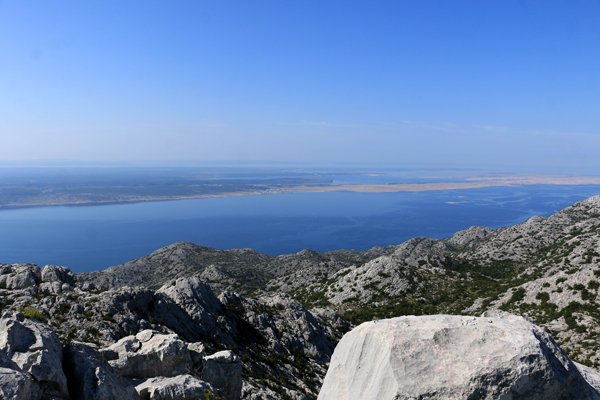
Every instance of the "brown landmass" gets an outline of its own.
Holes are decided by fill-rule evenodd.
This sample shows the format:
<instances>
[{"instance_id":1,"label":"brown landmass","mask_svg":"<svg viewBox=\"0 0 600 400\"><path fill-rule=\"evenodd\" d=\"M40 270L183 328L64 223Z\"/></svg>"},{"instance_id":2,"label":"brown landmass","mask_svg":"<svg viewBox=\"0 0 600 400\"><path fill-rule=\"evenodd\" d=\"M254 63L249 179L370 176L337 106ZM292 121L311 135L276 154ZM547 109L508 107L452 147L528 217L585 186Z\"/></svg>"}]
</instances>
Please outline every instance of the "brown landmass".
<instances>
[{"instance_id":1,"label":"brown landmass","mask_svg":"<svg viewBox=\"0 0 600 400\"><path fill-rule=\"evenodd\" d=\"M72 195L59 198L45 199L43 198L16 203L0 205L0 208L14 208L52 206L75 206L132 203L154 201L167 201L240 196L260 195L303 192L308 193L344 191L355 192L374 193L413 192L470 189L489 187L501 187L535 185L600 185L600 177L593 177L520 176L514 177L482 177L468 178L460 182L409 183L379 184L360 184L296 186L271 188L267 186L262 190L229 192L205 194L147 196L131 195L120 196L110 200L103 200L80 198L76 195Z\"/></svg>"}]
</instances>

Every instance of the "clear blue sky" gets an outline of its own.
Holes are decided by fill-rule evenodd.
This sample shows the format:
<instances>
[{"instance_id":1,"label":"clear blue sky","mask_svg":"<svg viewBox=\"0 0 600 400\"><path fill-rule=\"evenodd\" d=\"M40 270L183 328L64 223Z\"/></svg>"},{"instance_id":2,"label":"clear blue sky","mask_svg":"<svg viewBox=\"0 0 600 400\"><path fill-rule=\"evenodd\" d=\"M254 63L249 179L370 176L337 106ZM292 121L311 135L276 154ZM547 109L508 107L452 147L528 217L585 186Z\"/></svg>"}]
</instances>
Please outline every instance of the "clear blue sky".
<instances>
[{"instance_id":1,"label":"clear blue sky","mask_svg":"<svg viewBox=\"0 0 600 400\"><path fill-rule=\"evenodd\" d=\"M458 166L528 166L559 169L568 166L600 174L600 0L531 1L493 0L335 1L288 0L268 1L52 1L0 0L0 160L164 161L189 160L231 160L419 164Z\"/></svg>"}]
</instances>

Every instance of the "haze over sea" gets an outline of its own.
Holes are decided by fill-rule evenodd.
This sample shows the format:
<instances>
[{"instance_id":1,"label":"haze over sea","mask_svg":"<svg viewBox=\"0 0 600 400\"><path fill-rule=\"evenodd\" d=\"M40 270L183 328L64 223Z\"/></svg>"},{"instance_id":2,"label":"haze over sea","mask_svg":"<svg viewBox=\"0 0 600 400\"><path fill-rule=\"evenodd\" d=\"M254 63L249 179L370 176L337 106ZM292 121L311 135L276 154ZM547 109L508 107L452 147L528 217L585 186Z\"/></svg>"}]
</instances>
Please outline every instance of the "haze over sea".
<instances>
[{"instance_id":1,"label":"haze over sea","mask_svg":"<svg viewBox=\"0 0 600 400\"><path fill-rule=\"evenodd\" d=\"M341 249L367 249L373 246L393 245L416 236L442 238L473 225L497 227L521 222L533 215L546 215L600 192L598 185L569 186L549 185L533 185L517 187L495 187L461 190L389 193L363 193L341 192L313 193L289 193L252 196L237 196L191 200L93 206L28 208L0 210L0 263L22 262L65 265L79 272L100 269L145 255L158 248L179 241L190 241L206 246L220 248L251 248L273 255L295 252L307 248L322 251Z\"/></svg>"}]
</instances>

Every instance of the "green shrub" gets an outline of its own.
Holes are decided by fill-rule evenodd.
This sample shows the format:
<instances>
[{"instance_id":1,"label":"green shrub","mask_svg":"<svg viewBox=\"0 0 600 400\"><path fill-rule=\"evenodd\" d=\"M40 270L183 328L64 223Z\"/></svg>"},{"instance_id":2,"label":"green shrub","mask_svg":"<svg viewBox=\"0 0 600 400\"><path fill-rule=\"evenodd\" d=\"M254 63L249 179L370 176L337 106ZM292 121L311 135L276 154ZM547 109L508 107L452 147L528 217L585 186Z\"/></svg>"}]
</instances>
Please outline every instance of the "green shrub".
<instances>
[{"instance_id":1,"label":"green shrub","mask_svg":"<svg viewBox=\"0 0 600 400\"><path fill-rule=\"evenodd\" d=\"M206 390L208 391L205 391L201 400L222 400L222 398L218 396L211 392L212 391Z\"/></svg>"},{"instance_id":2,"label":"green shrub","mask_svg":"<svg viewBox=\"0 0 600 400\"><path fill-rule=\"evenodd\" d=\"M536 295L536 299L543 301L541 302L545 302L549 301L550 296L549 295L547 292L540 292Z\"/></svg>"},{"instance_id":3,"label":"green shrub","mask_svg":"<svg viewBox=\"0 0 600 400\"><path fill-rule=\"evenodd\" d=\"M49 321L49 316L44 312L35 308L31 307L24 307L19 309L18 309L25 317L31 319L40 321L45 323Z\"/></svg>"}]
</instances>

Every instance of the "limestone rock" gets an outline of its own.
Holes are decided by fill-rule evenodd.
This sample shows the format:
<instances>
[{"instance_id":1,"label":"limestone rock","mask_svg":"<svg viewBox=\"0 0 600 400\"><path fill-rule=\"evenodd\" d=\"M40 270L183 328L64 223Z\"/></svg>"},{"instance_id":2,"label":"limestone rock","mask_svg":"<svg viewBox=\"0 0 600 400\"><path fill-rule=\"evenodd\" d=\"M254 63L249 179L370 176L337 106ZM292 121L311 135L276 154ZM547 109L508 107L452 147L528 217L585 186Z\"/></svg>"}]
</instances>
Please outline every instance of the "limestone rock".
<instances>
[{"instance_id":1,"label":"limestone rock","mask_svg":"<svg viewBox=\"0 0 600 400\"><path fill-rule=\"evenodd\" d=\"M68 395L67 383L62 366L62 346L56 334L46 325L25 319L21 313L5 313L0 321L0 351L4 352L18 368L22 372L30 374L44 391L58 395Z\"/></svg>"},{"instance_id":2,"label":"limestone rock","mask_svg":"<svg viewBox=\"0 0 600 400\"><path fill-rule=\"evenodd\" d=\"M0 265L0 288L5 288L11 290L25 289L33 287L40 281L40 271L38 267L28 264L22 265Z\"/></svg>"},{"instance_id":3,"label":"limestone rock","mask_svg":"<svg viewBox=\"0 0 600 400\"><path fill-rule=\"evenodd\" d=\"M589 367L576 363L575 363L580 372L586 381L592 386L600 393L600 372Z\"/></svg>"},{"instance_id":4,"label":"limestone rock","mask_svg":"<svg viewBox=\"0 0 600 400\"><path fill-rule=\"evenodd\" d=\"M204 357L204 366L202 374L202 379L211 384L215 389L217 394L225 400L236 400L240 399L242 387L242 365L239 357L229 350L224 350L208 356Z\"/></svg>"},{"instance_id":5,"label":"limestone rock","mask_svg":"<svg viewBox=\"0 0 600 400\"><path fill-rule=\"evenodd\" d=\"M286 295L279 294L259 297L254 308L270 310L270 314L247 311L249 321L268 339L270 347L276 351L288 351L304 354L308 357L321 361L327 361L332 354L334 346L327 337L320 321L299 302Z\"/></svg>"},{"instance_id":6,"label":"limestone rock","mask_svg":"<svg viewBox=\"0 0 600 400\"><path fill-rule=\"evenodd\" d=\"M0 399L13 400L36 400L41 398L41 392L31 377L24 373L13 369L5 368L0 368Z\"/></svg>"},{"instance_id":7,"label":"limestone rock","mask_svg":"<svg viewBox=\"0 0 600 400\"><path fill-rule=\"evenodd\" d=\"M201 371L203 366L203 358L205 355L206 350L204 344L200 342L196 342L192 343L187 343L186 345L190 355L194 369Z\"/></svg>"},{"instance_id":8,"label":"limestone rock","mask_svg":"<svg viewBox=\"0 0 600 400\"><path fill-rule=\"evenodd\" d=\"M62 284L65 283L71 286L75 285L75 279L73 274L68 268L57 266L46 265L42 268L41 273L41 282L58 282Z\"/></svg>"},{"instance_id":9,"label":"limestone rock","mask_svg":"<svg viewBox=\"0 0 600 400\"><path fill-rule=\"evenodd\" d=\"M207 391L213 392L211 385L190 375L186 374L173 377L159 377L147 379L135 387L142 399L155 400L172 400L199 399L203 397Z\"/></svg>"},{"instance_id":10,"label":"limestone rock","mask_svg":"<svg viewBox=\"0 0 600 400\"><path fill-rule=\"evenodd\" d=\"M138 394L130 382L118 375L103 358L100 353L90 346L83 343L73 342L66 347L64 354L65 369L69 378L69 391L73 399L84 400L120 400L129 399L134 400L139 399Z\"/></svg>"},{"instance_id":11,"label":"limestone rock","mask_svg":"<svg viewBox=\"0 0 600 400\"><path fill-rule=\"evenodd\" d=\"M195 322L198 330L204 338L218 337L227 344L232 344L230 338L220 335L215 315L219 313L222 305L209 287L195 276L190 278L180 278L161 287L157 292L176 304L186 312Z\"/></svg>"},{"instance_id":12,"label":"limestone rock","mask_svg":"<svg viewBox=\"0 0 600 400\"><path fill-rule=\"evenodd\" d=\"M133 336L127 336L102 351L112 367L122 376L141 379L161 376L170 377L187 373L192 369L192 360L187 345L174 334L163 334L150 330L144 330Z\"/></svg>"},{"instance_id":13,"label":"limestone rock","mask_svg":"<svg viewBox=\"0 0 600 400\"><path fill-rule=\"evenodd\" d=\"M349 399L374 400L431 399L435 398L454 399L476 398L481 399L599 399L599 394L584 378L576 366L544 331L521 317L506 315L495 317L475 317L436 315L419 317L409 316L363 323L344 336L335 350L318 400L340 400Z\"/></svg>"}]
</instances>

